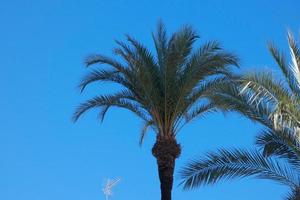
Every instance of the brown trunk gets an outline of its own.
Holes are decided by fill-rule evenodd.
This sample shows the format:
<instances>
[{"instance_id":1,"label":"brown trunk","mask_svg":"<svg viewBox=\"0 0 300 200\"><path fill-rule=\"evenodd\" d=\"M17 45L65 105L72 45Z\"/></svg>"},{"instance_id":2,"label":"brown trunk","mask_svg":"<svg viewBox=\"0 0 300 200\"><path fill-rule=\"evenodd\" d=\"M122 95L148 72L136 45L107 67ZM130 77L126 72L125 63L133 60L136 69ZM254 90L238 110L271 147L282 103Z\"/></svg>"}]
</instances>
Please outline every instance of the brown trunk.
<instances>
[{"instance_id":1,"label":"brown trunk","mask_svg":"<svg viewBox=\"0 0 300 200\"><path fill-rule=\"evenodd\" d=\"M166 139L158 138L152 149L152 153L153 155L157 160L158 170L160 182L161 194L161 200L171 200L171 195L173 183L173 178L175 163L176 158L178 158L180 154L181 150L181 148L174 138L168 138Z\"/></svg>"},{"instance_id":2,"label":"brown trunk","mask_svg":"<svg viewBox=\"0 0 300 200\"><path fill-rule=\"evenodd\" d=\"M300 188L298 187L299 188L295 188L293 194L294 195L290 197L292 198L288 198L286 199L296 200L300 200Z\"/></svg>"}]
</instances>

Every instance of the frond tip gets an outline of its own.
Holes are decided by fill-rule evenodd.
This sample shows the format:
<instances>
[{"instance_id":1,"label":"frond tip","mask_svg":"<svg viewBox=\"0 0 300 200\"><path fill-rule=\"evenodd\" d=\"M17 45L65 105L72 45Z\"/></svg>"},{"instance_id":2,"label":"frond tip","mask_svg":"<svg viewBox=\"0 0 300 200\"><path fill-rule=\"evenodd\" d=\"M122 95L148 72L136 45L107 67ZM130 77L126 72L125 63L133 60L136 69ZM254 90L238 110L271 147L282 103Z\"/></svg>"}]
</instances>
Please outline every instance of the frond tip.
<instances>
[{"instance_id":1,"label":"frond tip","mask_svg":"<svg viewBox=\"0 0 300 200\"><path fill-rule=\"evenodd\" d=\"M154 125L154 121L146 121L143 126L141 131L140 136L139 145L142 146L144 139L149 128Z\"/></svg>"},{"instance_id":2,"label":"frond tip","mask_svg":"<svg viewBox=\"0 0 300 200\"><path fill-rule=\"evenodd\" d=\"M100 116L102 121L108 109L113 106L115 107L124 108L134 113L141 118L145 120L148 120L148 116L147 111L142 108L139 104L131 100L130 101L130 96L125 96L128 94L125 92L121 92L114 95L104 95L95 97L79 105L74 114L73 115L73 121L75 122L86 112L91 109L96 108L103 108L102 113L101 111Z\"/></svg>"}]
</instances>

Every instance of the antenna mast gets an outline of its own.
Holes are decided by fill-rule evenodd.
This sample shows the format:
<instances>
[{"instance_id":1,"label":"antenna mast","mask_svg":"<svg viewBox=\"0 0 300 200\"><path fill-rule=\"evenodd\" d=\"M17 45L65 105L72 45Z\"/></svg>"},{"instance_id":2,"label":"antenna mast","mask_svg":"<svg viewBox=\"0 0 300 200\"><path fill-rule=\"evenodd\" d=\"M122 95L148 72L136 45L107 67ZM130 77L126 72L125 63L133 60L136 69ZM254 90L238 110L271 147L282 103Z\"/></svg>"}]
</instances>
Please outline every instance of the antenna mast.
<instances>
[{"instance_id":1,"label":"antenna mast","mask_svg":"<svg viewBox=\"0 0 300 200\"><path fill-rule=\"evenodd\" d=\"M120 180L122 179L118 178L114 180L112 180L108 179L106 183L106 184L102 190L105 196L105 200L109 200L109 196L111 196L113 194L112 191L111 191L114 186L119 182L120 182Z\"/></svg>"}]
</instances>

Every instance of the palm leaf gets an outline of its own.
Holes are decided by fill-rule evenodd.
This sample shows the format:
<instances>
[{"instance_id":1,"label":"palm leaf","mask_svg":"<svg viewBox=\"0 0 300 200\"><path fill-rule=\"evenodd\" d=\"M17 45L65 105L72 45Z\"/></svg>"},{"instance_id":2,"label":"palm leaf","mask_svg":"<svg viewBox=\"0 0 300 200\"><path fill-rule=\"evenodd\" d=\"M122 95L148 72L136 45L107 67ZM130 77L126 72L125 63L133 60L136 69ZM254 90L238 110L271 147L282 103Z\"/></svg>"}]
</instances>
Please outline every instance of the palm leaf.
<instances>
[{"instance_id":1,"label":"palm leaf","mask_svg":"<svg viewBox=\"0 0 300 200\"><path fill-rule=\"evenodd\" d=\"M103 119L106 112L109 107L114 106L124 108L134 113L138 116L146 121L149 120L149 115L147 111L137 102L133 100L132 96L126 96L123 92L112 95L103 95L95 97L79 105L75 112L73 116L73 120L76 121L86 112L91 109L96 108L102 108L104 107L106 111L101 113L103 114L102 115L101 117L103 121Z\"/></svg>"},{"instance_id":2,"label":"palm leaf","mask_svg":"<svg viewBox=\"0 0 300 200\"><path fill-rule=\"evenodd\" d=\"M141 131L140 136L139 144L140 146L142 145L147 132L150 127L154 125L154 121L146 121L143 126Z\"/></svg>"},{"instance_id":3,"label":"palm leaf","mask_svg":"<svg viewBox=\"0 0 300 200\"><path fill-rule=\"evenodd\" d=\"M264 157L259 152L255 150L251 151L236 149L230 150L222 149L216 152L210 153L203 159L195 160L189 163L186 167L181 170L180 174L182 179L182 183L185 189L189 189L193 188L198 187L205 184L213 184L222 180L227 180L237 178L243 178L251 176L256 178L263 179L270 179L282 184L291 186L292 187L299 186L299 177L297 173L286 165L272 159Z\"/></svg>"}]
</instances>

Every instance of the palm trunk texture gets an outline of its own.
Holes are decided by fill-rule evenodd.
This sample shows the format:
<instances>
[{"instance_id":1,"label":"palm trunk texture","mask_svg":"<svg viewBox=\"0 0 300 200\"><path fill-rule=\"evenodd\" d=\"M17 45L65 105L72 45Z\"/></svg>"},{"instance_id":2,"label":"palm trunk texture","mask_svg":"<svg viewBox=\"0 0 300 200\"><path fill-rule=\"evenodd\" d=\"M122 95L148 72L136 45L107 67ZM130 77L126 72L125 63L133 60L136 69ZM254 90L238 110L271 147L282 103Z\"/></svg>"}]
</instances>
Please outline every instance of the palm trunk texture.
<instances>
[{"instance_id":1,"label":"palm trunk texture","mask_svg":"<svg viewBox=\"0 0 300 200\"><path fill-rule=\"evenodd\" d=\"M158 171L160 182L161 196L161 200L171 200L172 198L173 177L175 165L175 161L179 156L181 152L181 148L180 146L174 138L169 139L171 138L164 139L158 138L152 149L152 153L155 158L156 158L158 167Z\"/></svg>"}]
</instances>

